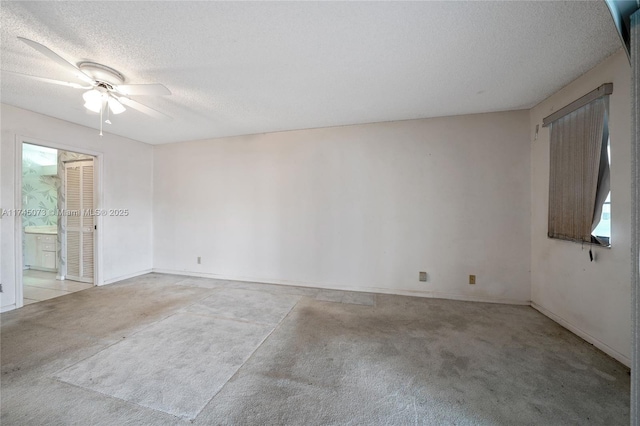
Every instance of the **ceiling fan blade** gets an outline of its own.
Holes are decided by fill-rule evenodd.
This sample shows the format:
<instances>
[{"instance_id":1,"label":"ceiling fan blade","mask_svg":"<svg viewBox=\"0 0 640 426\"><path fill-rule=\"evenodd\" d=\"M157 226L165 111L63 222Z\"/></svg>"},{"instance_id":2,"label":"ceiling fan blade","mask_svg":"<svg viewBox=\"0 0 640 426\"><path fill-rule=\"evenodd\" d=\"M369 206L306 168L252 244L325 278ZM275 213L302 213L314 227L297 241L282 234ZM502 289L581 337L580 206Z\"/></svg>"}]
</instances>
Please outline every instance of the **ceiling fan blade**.
<instances>
[{"instance_id":1,"label":"ceiling fan blade","mask_svg":"<svg viewBox=\"0 0 640 426\"><path fill-rule=\"evenodd\" d=\"M145 95L154 96L171 95L170 89L161 84L126 84L122 85L118 85L116 88L119 92L125 95Z\"/></svg>"},{"instance_id":2,"label":"ceiling fan blade","mask_svg":"<svg viewBox=\"0 0 640 426\"><path fill-rule=\"evenodd\" d=\"M160 112L138 102L124 96L114 96L118 101L125 105L145 114L157 119L166 120L170 120L172 118Z\"/></svg>"},{"instance_id":3,"label":"ceiling fan blade","mask_svg":"<svg viewBox=\"0 0 640 426\"><path fill-rule=\"evenodd\" d=\"M1 72L5 74L14 75L31 79L48 83L53 84L61 85L78 89L91 89L93 86L90 85L86 86L76 83L57 80L36 76L21 73L10 71L2 70Z\"/></svg>"},{"instance_id":4,"label":"ceiling fan blade","mask_svg":"<svg viewBox=\"0 0 640 426\"><path fill-rule=\"evenodd\" d=\"M47 57L74 74L77 77L89 83L93 83L93 79L87 75L82 72L78 67L71 63L66 60L45 46L41 44L31 40L21 37L17 38L31 47Z\"/></svg>"}]
</instances>

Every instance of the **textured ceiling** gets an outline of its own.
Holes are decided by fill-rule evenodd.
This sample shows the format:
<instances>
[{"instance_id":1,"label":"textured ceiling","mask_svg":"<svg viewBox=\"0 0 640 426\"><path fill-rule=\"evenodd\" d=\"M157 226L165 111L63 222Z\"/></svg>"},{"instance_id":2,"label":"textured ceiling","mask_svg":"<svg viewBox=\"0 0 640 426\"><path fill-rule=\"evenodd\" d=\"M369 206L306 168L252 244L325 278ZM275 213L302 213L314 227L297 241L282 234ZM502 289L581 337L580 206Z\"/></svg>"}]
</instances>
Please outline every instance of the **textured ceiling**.
<instances>
[{"instance_id":1,"label":"textured ceiling","mask_svg":"<svg viewBox=\"0 0 640 426\"><path fill-rule=\"evenodd\" d=\"M170 122L157 121L131 109L116 117L106 131L153 144L227 136L340 125L529 108L553 93L622 47L604 2L326 2L267 3L229 2L1 2L1 69L65 80L74 79L63 69L17 39L17 35L42 43L73 63L89 59L115 68L126 76L129 83L163 83L174 93L169 97L133 97L174 118ZM97 129L100 119L82 108L82 91L4 74L1 83L1 102Z\"/></svg>"}]
</instances>

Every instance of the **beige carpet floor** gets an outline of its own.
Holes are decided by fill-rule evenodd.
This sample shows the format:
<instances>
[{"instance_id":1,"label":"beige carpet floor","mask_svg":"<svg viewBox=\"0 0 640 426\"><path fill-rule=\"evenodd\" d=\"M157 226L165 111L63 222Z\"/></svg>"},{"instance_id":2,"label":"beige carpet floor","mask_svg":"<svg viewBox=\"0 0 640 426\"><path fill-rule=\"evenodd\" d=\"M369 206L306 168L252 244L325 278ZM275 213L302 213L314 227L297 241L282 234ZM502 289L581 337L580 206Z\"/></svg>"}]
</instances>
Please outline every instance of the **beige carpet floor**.
<instances>
[{"instance_id":1,"label":"beige carpet floor","mask_svg":"<svg viewBox=\"0 0 640 426\"><path fill-rule=\"evenodd\" d=\"M629 369L529 307L346 292L150 274L111 285L90 289L27 306L1 315L1 424L151 425L177 424L274 425L376 424L397 425L415 424L500 425L529 424L629 424Z\"/></svg>"}]
</instances>

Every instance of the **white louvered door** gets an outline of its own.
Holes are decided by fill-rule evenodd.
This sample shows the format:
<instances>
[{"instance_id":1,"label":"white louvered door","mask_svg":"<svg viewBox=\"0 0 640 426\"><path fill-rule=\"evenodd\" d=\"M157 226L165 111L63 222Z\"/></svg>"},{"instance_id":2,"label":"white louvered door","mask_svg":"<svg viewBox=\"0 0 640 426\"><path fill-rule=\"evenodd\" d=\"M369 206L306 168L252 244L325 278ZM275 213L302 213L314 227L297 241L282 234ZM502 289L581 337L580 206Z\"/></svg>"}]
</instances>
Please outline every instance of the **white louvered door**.
<instances>
[{"instance_id":1,"label":"white louvered door","mask_svg":"<svg viewBox=\"0 0 640 426\"><path fill-rule=\"evenodd\" d=\"M93 283L94 271L94 201L94 171L93 160L65 163L66 243L66 278L72 280ZM73 214L78 211L77 215Z\"/></svg>"}]
</instances>

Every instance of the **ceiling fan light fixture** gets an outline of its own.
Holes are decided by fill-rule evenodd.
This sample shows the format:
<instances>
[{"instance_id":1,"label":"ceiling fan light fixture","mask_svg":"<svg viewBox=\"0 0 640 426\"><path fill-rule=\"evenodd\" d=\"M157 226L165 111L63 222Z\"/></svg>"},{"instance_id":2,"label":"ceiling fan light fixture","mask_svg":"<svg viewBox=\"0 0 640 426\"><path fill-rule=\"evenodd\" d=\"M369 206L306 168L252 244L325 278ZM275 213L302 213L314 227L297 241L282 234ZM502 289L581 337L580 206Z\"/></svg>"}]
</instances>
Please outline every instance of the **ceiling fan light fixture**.
<instances>
[{"instance_id":1,"label":"ceiling fan light fixture","mask_svg":"<svg viewBox=\"0 0 640 426\"><path fill-rule=\"evenodd\" d=\"M96 89L92 89L82 94L83 95L83 99L88 103L94 101L101 101L101 99L102 93Z\"/></svg>"},{"instance_id":2,"label":"ceiling fan light fixture","mask_svg":"<svg viewBox=\"0 0 640 426\"><path fill-rule=\"evenodd\" d=\"M85 108L91 111L96 113L100 113L102 108L102 102L98 101L96 102L86 102L84 105Z\"/></svg>"},{"instance_id":3,"label":"ceiling fan light fixture","mask_svg":"<svg viewBox=\"0 0 640 426\"><path fill-rule=\"evenodd\" d=\"M112 97L109 97L108 101L108 105L111 112L116 115L121 113L125 111L126 109L118 100Z\"/></svg>"},{"instance_id":4,"label":"ceiling fan light fixture","mask_svg":"<svg viewBox=\"0 0 640 426\"><path fill-rule=\"evenodd\" d=\"M83 94L83 98L85 101L84 107L93 112L100 113L102 109L103 105L104 97L103 93L95 89L93 89L88 91Z\"/></svg>"}]
</instances>

